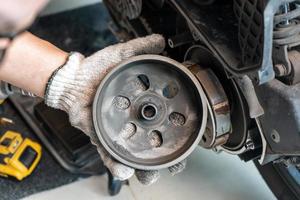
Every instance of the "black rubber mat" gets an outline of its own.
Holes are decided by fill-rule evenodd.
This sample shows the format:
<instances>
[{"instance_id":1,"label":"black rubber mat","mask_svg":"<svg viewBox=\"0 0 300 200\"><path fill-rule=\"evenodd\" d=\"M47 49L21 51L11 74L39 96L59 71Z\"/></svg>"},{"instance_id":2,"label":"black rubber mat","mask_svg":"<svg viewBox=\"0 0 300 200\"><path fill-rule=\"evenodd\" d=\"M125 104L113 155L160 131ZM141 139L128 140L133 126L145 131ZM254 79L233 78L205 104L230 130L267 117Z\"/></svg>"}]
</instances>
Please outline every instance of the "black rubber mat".
<instances>
[{"instance_id":1,"label":"black rubber mat","mask_svg":"<svg viewBox=\"0 0 300 200\"><path fill-rule=\"evenodd\" d=\"M102 3L98 3L93 5L84 7L70 11L65 12L39 18L30 29L30 32L54 44L65 51L69 52L76 51L81 53L87 56L109 45L116 43L117 41L108 28L108 22L111 20L107 10Z\"/></svg>"},{"instance_id":2,"label":"black rubber mat","mask_svg":"<svg viewBox=\"0 0 300 200\"><path fill-rule=\"evenodd\" d=\"M47 151L44 147L42 151L42 156L41 160L39 164L32 174L28 177L21 181L18 181L12 178L0 178L0 200L16 200L34 193L45 190L57 187L66 184L70 183L78 179L79 176L70 173L63 169L53 158ZM35 141L38 141L32 132L26 125L12 106L6 101L2 106L3 111L0 115L2 117L11 118L14 122L14 124L3 126L0 127L0 135L4 134L6 130L10 130L15 131L21 133L23 137L27 137Z\"/></svg>"},{"instance_id":3,"label":"black rubber mat","mask_svg":"<svg viewBox=\"0 0 300 200\"><path fill-rule=\"evenodd\" d=\"M109 19L109 16L104 6L100 3L94 5L88 6L74 10L39 18L30 29L30 32L56 45L67 52L76 51L83 53L85 55L89 55L94 52L116 42L114 37L107 28L107 23ZM43 154L40 163L32 174L21 182L11 179L0 178L0 200L15 200L42 191L54 188L78 180L79 176L68 172L61 167L47 151L44 147L43 150ZM7 130L11 130L19 132L25 137L28 137L34 140L37 140L33 133L26 125L12 106L7 101L3 105L4 110L0 115L11 119L16 123L5 127L0 127L0 134L3 134Z\"/></svg>"}]
</instances>

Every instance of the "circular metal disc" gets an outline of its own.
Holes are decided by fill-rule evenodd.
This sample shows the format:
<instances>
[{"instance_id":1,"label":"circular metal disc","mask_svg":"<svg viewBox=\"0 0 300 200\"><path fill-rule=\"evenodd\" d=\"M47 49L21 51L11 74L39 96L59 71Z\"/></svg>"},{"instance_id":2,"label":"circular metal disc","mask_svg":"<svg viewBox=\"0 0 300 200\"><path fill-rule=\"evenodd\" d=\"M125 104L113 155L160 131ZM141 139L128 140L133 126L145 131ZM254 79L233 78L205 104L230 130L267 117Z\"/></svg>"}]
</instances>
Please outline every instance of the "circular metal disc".
<instances>
[{"instance_id":1,"label":"circular metal disc","mask_svg":"<svg viewBox=\"0 0 300 200\"><path fill-rule=\"evenodd\" d=\"M101 143L104 147L114 158L123 163L134 168L148 170L165 168L173 165L179 162L185 158L190 154L200 141L205 130L207 118L207 111L206 98L202 89L199 83L192 73L181 64L171 59L162 56L154 55L143 55L134 57L120 64L109 73L101 83L96 93L93 105L93 121L96 132Z\"/></svg>"}]
</instances>

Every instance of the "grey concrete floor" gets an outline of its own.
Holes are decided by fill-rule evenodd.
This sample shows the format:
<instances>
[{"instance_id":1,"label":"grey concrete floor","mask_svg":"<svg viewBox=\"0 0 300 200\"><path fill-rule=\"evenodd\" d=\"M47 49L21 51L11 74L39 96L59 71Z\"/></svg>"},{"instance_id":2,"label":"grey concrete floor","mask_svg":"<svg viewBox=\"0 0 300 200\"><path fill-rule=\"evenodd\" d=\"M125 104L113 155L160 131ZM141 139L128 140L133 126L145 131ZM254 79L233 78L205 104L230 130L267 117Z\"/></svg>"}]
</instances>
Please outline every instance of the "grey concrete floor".
<instances>
[{"instance_id":1,"label":"grey concrete floor","mask_svg":"<svg viewBox=\"0 0 300 200\"><path fill-rule=\"evenodd\" d=\"M120 194L115 197L110 197L107 193L107 176L96 176L81 180L77 182L55 189L30 196L23 200L55 200L59 199L70 200L74 200L89 199L87 200L110 199L115 200L119 199L152 200L186 200L195 199L199 200L203 199L222 200L249 200L258 199L271 200L275 198L263 180L252 162L245 163L236 156L232 156L224 153L219 154L199 148L197 148L188 159L188 164L186 170L180 174L172 177L167 170L161 171L161 178L156 184L149 186L142 186L134 177L130 181L130 186L124 186Z\"/></svg>"}]
</instances>

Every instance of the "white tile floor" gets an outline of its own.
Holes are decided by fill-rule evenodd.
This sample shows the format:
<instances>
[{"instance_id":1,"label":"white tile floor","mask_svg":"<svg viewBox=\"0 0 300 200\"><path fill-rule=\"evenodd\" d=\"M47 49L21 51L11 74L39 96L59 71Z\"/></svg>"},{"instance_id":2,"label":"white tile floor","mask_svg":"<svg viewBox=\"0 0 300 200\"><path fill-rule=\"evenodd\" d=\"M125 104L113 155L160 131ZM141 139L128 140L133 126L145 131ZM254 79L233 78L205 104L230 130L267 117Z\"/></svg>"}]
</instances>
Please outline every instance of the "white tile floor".
<instances>
[{"instance_id":1,"label":"white tile floor","mask_svg":"<svg viewBox=\"0 0 300 200\"><path fill-rule=\"evenodd\" d=\"M97 177L99 176L92 177L52 190L33 195L26 198L23 200L55 200L59 199L70 200L93 200L104 199L116 200L120 199L124 200L128 199L141 200L188 200L192 199L232 200L247 200L260 199L271 200L275 198L262 179L255 167L251 162L247 163L240 161L238 157L225 154L216 154L212 152L198 148L189 158L187 169L179 175L172 177L167 171L163 171L161 178L156 184L147 187L139 184L137 180L133 178L130 182L130 186L125 186L119 195L112 198L107 193L107 179L105 176Z\"/></svg>"}]
</instances>

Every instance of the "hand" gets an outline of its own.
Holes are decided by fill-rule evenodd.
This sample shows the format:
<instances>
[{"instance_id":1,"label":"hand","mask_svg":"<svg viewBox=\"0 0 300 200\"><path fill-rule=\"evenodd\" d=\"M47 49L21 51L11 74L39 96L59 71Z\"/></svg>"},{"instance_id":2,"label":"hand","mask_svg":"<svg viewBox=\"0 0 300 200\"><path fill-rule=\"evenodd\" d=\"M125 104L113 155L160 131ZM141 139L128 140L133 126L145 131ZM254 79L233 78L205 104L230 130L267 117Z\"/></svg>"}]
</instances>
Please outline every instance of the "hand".
<instances>
[{"instance_id":1,"label":"hand","mask_svg":"<svg viewBox=\"0 0 300 200\"><path fill-rule=\"evenodd\" d=\"M33 0L27 0L25 5L23 0L14 0L10 1L5 1L1 2L0 11L1 16L0 19L0 35L5 35L14 33L14 34L25 29L30 26L38 14L42 9L48 2L50 0L41 0L37 1Z\"/></svg>"},{"instance_id":2,"label":"hand","mask_svg":"<svg viewBox=\"0 0 300 200\"><path fill-rule=\"evenodd\" d=\"M90 137L92 143L96 146L105 166L109 169L114 176L121 180L125 180L129 178L135 173L140 182L147 185L156 181L159 177L158 171L151 171L135 170L127 166L120 163L111 157L111 156L102 146L95 132L92 122L92 105L95 93L100 82L110 70L122 61L136 55L145 54L158 54L162 52L165 46L165 42L162 36L154 33L153 35L132 40L126 43L122 43L108 47L97 52L88 58L84 58L81 54L77 53L71 54L66 64L55 71L50 79L46 89L45 98L46 105L66 111L69 115L71 124L81 130ZM174 174L183 170L185 166L185 161L169 168L170 172Z\"/></svg>"}]
</instances>

